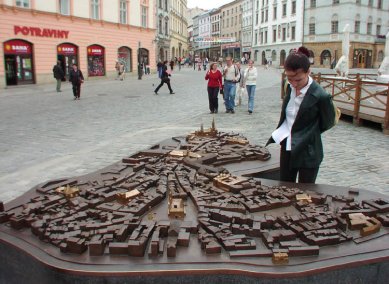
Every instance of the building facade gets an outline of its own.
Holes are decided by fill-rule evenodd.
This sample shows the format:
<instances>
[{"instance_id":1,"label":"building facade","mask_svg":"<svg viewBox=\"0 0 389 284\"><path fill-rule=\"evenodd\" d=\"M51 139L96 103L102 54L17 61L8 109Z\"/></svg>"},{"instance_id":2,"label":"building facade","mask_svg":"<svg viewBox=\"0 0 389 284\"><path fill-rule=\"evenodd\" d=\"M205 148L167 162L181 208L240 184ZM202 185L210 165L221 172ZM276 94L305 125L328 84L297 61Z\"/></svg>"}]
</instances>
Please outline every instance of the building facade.
<instances>
[{"instance_id":1,"label":"building facade","mask_svg":"<svg viewBox=\"0 0 389 284\"><path fill-rule=\"evenodd\" d=\"M222 44L221 48L223 57L230 56L236 60L240 60L241 56L241 47L242 25L242 0L236 0L231 2L220 7L221 13L221 33L222 37L230 37L235 39L235 41L230 43Z\"/></svg>"},{"instance_id":2,"label":"building facade","mask_svg":"<svg viewBox=\"0 0 389 284\"><path fill-rule=\"evenodd\" d=\"M286 58L290 51L302 45L303 37L304 2L293 0L254 0L254 29L253 43L254 59L257 63L262 64L268 63L278 66L283 65Z\"/></svg>"},{"instance_id":3,"label":"building facade","mask_svg":"<svg viewBox=\"0 0 389 284\"><path fill-rule=\"evenodd\" d=\"M170 18L169 16L170 22L170 47L171 53L170 55L172 60L179 57L183 58L188 56L188 46L187 42L188 34L187 9L187 0L171 0Z\"/></svg>"},{"instance_id":4,"label":"building facade","mask_svg":"<svg viewBox=\"0 0 389 284\"><path fill-rule=\"evenodd\" d=\"M157 0L156 15L156 39L155 37L157 48L156 53L157 61L163 61L171 59L170 52L170 23L169 19L170 3L171 0Z\"/></svg>"},{"instance_id":5,"label":"building facade","mask_svg":"<svg viewBox=\"0 0 389 284\"><path fill-rule=\"evenodd\" d=\"M151 69L155 68L155 54L154 50L155 32L155 0L120 0L116 1L104 0L60 0L56 1L34 0L0 0L0 88L13 85L43 83L53 81L52 67L59 60L67 75L72 64L76 63L84 73L84 77L90 79L94 77L112 76L116 74L115 61L119 60L124 63L126 72L137 71L138 62L150 65Z\"/></svg>"},{"instance_id":6,"label":"building facade","mask_svg":"<svg viewBox=\"0 0 389 284\"><path fill-rule=\"evenodd\" d=\"M219 39L221 35L220 24L220 20L221 10L219 9L214 9L210 12L211 24L211 37L215 40L211 43L210 52L210 60L214 61L214 62L218 61L221 56L221 42L215 39Z\"/></svg>"},{"instance_id":7,"label":"building facade","mask_svg":"<svg viewBox=\"0 0 389 284\"><path fill-rule=\"evenodd\" d=\"M194 61L194 55L195 51L198 47L198 43L194 42L194 38L198 36L199 31L198 30L198 15L206 11L195 6L195 8L189 9L187 10L188 18L188 50L190 62Z\"/></svg>"},{"instance_id":8,"label":"building facade","mask_svg":"<svg viewBox=\"0 0 389 284\"><path fill-rule=\"evenodd\" d=\"M211 36L211 22L210 11L207 11L203 13L198 15L198 29L199 31L197 39L202 41L198 41L198 44L196 52L200 57L201 58L209 58L210 54L211 42L208 40Z\"/></svg>"},{"instance_id":9,"label":"building facade","mask_svg":"<svg viewBox=\"0 0 389 284\"><path fill-rule=\"evenodd\" d=\"M242 49L243 57L247 60L251 58L252 51L253 37L253 21L254 11L253 6L254 0L243 0L242 9Z\"/></svg>"},{"instance_id":10,"label":"building facade","mask_svg":"<svg viewBox=\"0 0 389 284\"><path fill-rule=\"evenodd\" d=\"M350 68L378 68L384 57L384 52L385 36L388 32L389 22L389 0L324 0L320 1L312 0L305 0L304 19L304 44L310 51L313 65L320 67L333 67L342 55L342 48L343 30L347 23L350 28L350 40L349 63Z\"/></svg>"}]
</instances>

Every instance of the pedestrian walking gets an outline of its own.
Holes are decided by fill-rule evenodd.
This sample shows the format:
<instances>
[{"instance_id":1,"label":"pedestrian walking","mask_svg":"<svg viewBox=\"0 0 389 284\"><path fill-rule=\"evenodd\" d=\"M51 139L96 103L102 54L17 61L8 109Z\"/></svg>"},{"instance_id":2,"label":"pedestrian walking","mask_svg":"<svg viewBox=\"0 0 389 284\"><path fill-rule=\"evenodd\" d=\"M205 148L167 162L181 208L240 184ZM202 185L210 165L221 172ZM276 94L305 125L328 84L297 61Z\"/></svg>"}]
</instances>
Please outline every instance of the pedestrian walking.
<instances>
[{"instance_id":1,"label":"pedestrian walking","mask_svg":"<svg viewBox=\"0 0 389 284\"><path fill-rule=\"evenodd\" d=\"M155 94L158 95L158 92L161 87L166 83L170 92L170 94L174 94L174 93L171 87L170 82L170 78L168 78L172 75L167 72L168 67L167 66L168 61L164 61L162 68L161 81L161 82L154 91Z\"/></svg>"},{"instance_id":2,"label":"pedestrian walking","mask_svg":"<svg viewBox=\"0 0 389 284\"><path fill-rule=\"evenodd\" d=\"M120 77L120 73L119 68L120 70L120 64L118 60L116 60L115 63L115 68L117 75L115 79L116 80L118 80Z\"/></svg>"},{"instance_id":3,"label":"pedestrian walking","mask_svg":"<svg viewBox=\"0 0 389 284\"><path fill-rule=\"evenodd\" d=\"M123 63L121 62L120 61L119 68L119 74L118 72L119 76L119 78L122 82L123 81L125 72L125 67Z\"/></svg>"},{"instance_id":4,"label":"pedestrian walking","mask_svg":"<svg viewBox=\"0 0 389 284\"><path fill-rule=\"evenodd\" d=\"M61 65L61 61L59 60L58 60L56 65L54 65L53 70L53 75L57 82L56 89L57 92L61 92L61 84L62 80L65 80L65 75Z\"/></svg>"},{"instance_id":5,"label":"pedestrian walking","mask_svg":"<svg viewBox=\"0 0 389 284\"><path fill-rule=\"evenodd\" d=\"M170 63L170 68L172 72L174 68L174 60L171 60Z\"/></svg>"},{"instance_id":6,"label":"pedestrian walking","mask_svg":"<svg viewBox=\"0 0 389 284\"><path fill-rule=\"evenodd\" d=\"M248 62L248 67L244 72L243 87L246 87L247 92L248 96L248 113L251 114L253 113L254 103L255 94L257 77L257 68L253 66L254 62L253 60L249 59Z\"/></svg>"},{"instance_id":7,"label":"pedestrian walking","mask_svg":"<svg viewBox=\"0 0 389 284\"><path fill-rule=\"evenodd\" d=\"M224 98L226 110L226 113L235 113L234 109L235 105L235 103L236 85L240 78L240 74L235 65L234 65L231 57L226 57L226 65L223 71L224 83Z\"/></svg>"},{"instance_id":8,"label":"pedestrian walking","mask_svg":"<svg viewBox=\"0 0 389 284\"><path fill-rule=\"evenodd\" d=\"M208 80L207 88L209 101L209 105L210 113L218 113L218 95L219 91L222 86L222 75L220 71L219 72L217 64L218 63L215 62L211 63L210 68L207 72L204 80Z\"/></svg>"},{"instance_id":9,"label":"pedestrian walking","mask_svg":"<svg viewBox=\"0 0 389 284\"><path fill-rule=\"evenodd\" d=\"M240 77L238 82L237 83L236 93L235 100L235 106L240 106L242 102L242 98L245 91L245 87L243 85L244 75L244 71L239 61L237 61L235 65L238 70L239 74L240 72Z\"/></svg>"},{"instance_id":10,"label":"pedestrian walking","mask_svg":"<svg viewBox=\"0 0 389 284\"><path fill-rule=\"evenodd\" d=\"M317 83L310 76L310 70L309 51L304 47L300 47L296 53L290 53L284 64L285 74L289 83L282 106L280 119L277 128L273 133L266 145L273 143L281 144L280 167L280 177L282 181L296 182L297 174L299 183L315 183L319 168L323 158L323 149L321 137L321 133L329 129L334 125L335 117L335 111L331 96Z\"/></svg>"},{"instance_id":11,"label":"pedestrian walking","mask_svg":"<svg viewBox=\"0 0 389 284\"><path fill-rule=\"evenodd\" d=\"M84 81L84 78L82 73L80 69L79 71L77 64L73 64L72 66L72 70L70 71L69 80L72 84L73 90L74 100L80 100L80 97L81 85Z\"/></svg>"}]
</instances>

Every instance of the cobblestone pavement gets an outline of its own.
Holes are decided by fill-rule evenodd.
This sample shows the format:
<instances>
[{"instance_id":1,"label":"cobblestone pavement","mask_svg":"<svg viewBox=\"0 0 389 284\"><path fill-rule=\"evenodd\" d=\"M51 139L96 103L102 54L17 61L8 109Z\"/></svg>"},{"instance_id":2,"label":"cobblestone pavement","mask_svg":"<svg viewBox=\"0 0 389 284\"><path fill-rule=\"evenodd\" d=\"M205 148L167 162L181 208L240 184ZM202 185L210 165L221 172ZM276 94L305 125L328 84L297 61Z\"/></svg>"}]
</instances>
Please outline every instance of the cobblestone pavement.
<instances>
[{"instance_id":1,"label":"cobblestone pavement","mask_svg":"<svg viewBox=\"0 0 389 284\"><path fill-rule=\"evenodd\" d=\"M210 126L213 115L209 114L204 71L195 71L189 67L174 72L172 78L172 86L176 94L170 95L165 85L156 97L152 92L159 81L155 75L144 76L140 81L134 76L129 76L123 81L116 81L112 79L91 80L82 85L81 101L73 101L70 83L63 84L63 93L55 93L55 81L50 85L40 85L20 86L0 91L0 153L0 200L7 202L22 194L35 185L50 179L82 175L102 168L127 156L167 138L188 133L199 128L202 122L206 128ZM382 134L380 130L364 127L357 127L346 121L340 121L337 126L324 134L325 158L322 164L317 182L327 184L349 186L389 194L389 137ZM278 122L281 103L280 96L281 70L271 68L266 70L259 66L259 75L256 93L254 113L248 116L246 99L234 114L225 114L221 98L219 98L219 114L215 115L217 129L224 131L232 131L244 134L252 143L264 145ZM276 149L279 145L270 145Z\"/></svg>"}]
</instances>

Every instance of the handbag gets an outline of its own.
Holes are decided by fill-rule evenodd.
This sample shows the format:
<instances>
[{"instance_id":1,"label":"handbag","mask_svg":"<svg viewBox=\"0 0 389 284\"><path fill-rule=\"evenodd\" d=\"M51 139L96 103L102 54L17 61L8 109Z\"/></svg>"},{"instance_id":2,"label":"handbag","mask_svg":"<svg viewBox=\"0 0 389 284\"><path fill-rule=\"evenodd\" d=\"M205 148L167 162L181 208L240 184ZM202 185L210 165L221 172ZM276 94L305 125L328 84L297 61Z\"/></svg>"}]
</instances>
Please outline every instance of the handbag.
<instances>
[{"instance_id":1,"label":"handbag","mask_svg":"<svg viewBox=\"0 0 389 284\"><path fill-rule=\"evenodd\" d=\"M224 85L221 85L220 90L220 94L222 94L223 96L224 92Z\"/></svg>"}]
</instances>

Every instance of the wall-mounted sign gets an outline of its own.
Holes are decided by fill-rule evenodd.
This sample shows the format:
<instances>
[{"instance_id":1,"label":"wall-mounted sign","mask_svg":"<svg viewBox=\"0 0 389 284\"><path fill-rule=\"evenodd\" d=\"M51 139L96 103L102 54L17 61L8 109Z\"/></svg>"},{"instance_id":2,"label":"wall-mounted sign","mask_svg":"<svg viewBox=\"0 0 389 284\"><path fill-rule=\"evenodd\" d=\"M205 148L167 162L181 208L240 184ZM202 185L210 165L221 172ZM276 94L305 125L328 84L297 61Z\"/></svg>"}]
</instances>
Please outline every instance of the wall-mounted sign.
<instances>
[{"instance_id":1,"label":"wall-mounted sign","mask_svg":"<svg viewBox=\"0 0 389 284\"><path fill-rule=\"evenodd\" d=\"M7 54L30 54L32 53L32 49L30 44L24 41L20 40L9 40L11 41L7 41L4 45L4 53Z\"/></svg>"},{"instance_id":2,"label":"wall-mounted sign","mask_svg":"<svg viewBox=\"0 0 389 284\"><path fill-rule=\"evenodd\" d=\"M64 44L59 45L57 48L57 54L64 55L76 55L77 53L77 47L71 44L64 43Z\"/></svg>"},{"instance_id":3,"label":"wall-mounted sign","mask_svg":"<svg viewBox=\"0 0 389 284\"><path fill-rule=\"evenodd\" d=\"M53 29L35 27L19 26L14 25L14 34L16 35L21 34L25 36L47 37L54 38L62 38L67 39L70 31Z\"/></svg>"},{"instance_id":4,"label":"wall-mounted sign","mask_svg":"<svg viewBox=\"0 0 389 284\"><path fill-rule=\"evenodd\" d=\"M103 55L104 53L104 49L100 46L96 45L92 45L87 48L87 51L88 55L94 56Z\"/></svg>"},{"instance_id":5,"label":"wall-mounted sign","mask_svg":"<svg viewBox=\"0 0 389 284\"><path fill-rule=\"evenodd\" d=\"M221 43L225 43L236 42L236 38L232 37L203 37L200 36L198 37L193 38L194 43L195 42L206 42Z\"/></svg>"}]
</instances>

